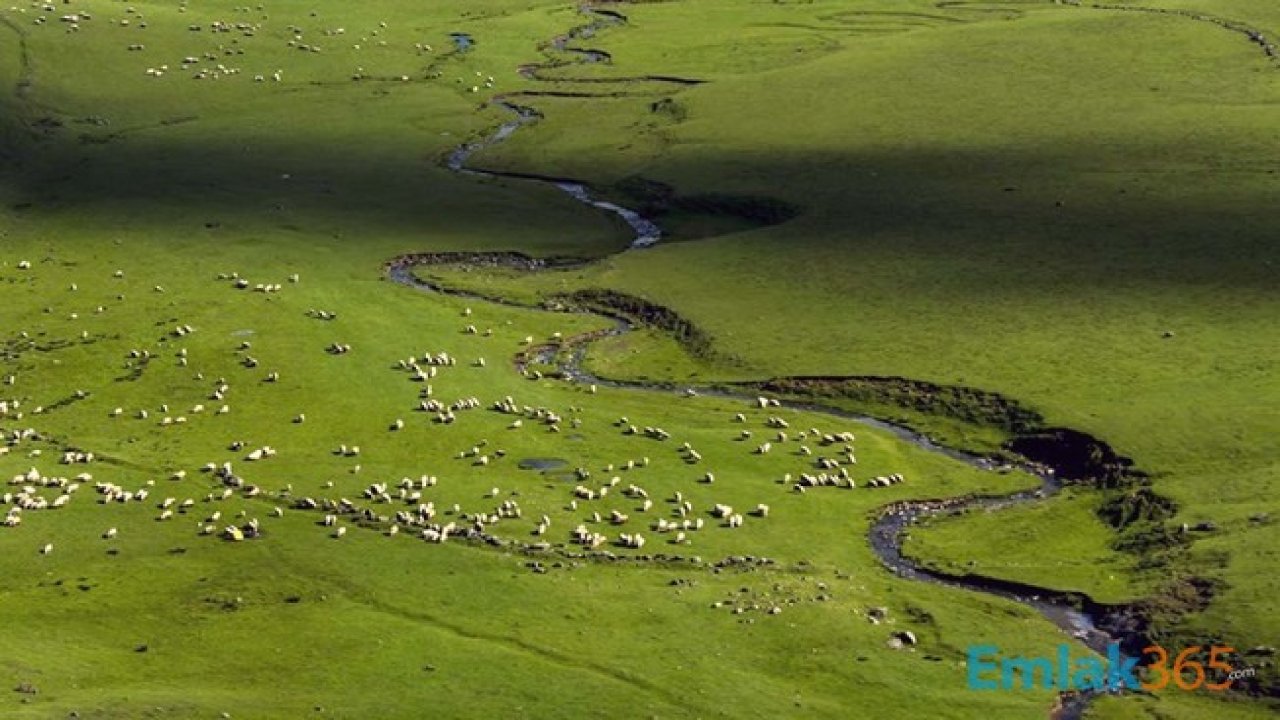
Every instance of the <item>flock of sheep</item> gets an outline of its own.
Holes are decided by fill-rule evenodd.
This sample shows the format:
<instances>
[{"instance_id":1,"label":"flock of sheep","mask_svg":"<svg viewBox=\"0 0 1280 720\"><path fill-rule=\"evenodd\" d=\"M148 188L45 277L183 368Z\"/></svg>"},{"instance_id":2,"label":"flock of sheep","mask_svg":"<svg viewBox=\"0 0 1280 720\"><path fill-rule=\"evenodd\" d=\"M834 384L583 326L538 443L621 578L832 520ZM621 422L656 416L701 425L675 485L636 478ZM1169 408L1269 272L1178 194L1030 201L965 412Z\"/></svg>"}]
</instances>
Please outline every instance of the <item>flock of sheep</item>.
<instances>
[{"instance_id":1,"label":"flock of sheep","mask_svg":"<svg viewBox=\"0 0 1280 720\"><path fill-rule=\"evenodd\" d=\"M241 472L237 464L265 464L278 454L274 445L231 440L225 449L237 456L209 461L191 472L179 470L130 488L109 480L96 480L91 472L57 473L38 468L51 441L35 428L8 428L4 425L24 419L27 397L0 398L1 456L24 452L36 465L12 477L2 496L5 528L20 528L25 513L63 510L74 502L80 488L90 484L100 506L151 505L156 522L192 520L198 534L239 542L263 537L262 521L244 509L226 518L219 505L238 496L249 509L259 504L265 519L282 517L287 509L313 512L335 540L347 536L350 527L363 526L393 537L405 532L432 544L460 538L540 549L582 547L591 551L607 546L638 551L657 539L676 546L692 545L694 537L715 528L734 530L772 517L769 503L755 502L740 510L725 502L695 503L693 494L707 495L719 477L693 442L674 443L671 450L686 466L700 466L689 487L656 499L642 484L644 476L667 479L665 472L653 471L649 455L603 465L600 471L608 479L598 481L590 468L577 467L560 511L538 512L528 520L514 489L507 495L496 485L482 495L485 503L465 510L459 503L437 505L440 477L429 474L367 484L357 497L331 496L336 483L325 481L320 494L295 496L292 483L271 491ZM581 406L563 410L521 402L510 394L487 403L470 394L449 401L437 397L437 385L447 384L448 374L485 366L483 358L464 364L448 349L435 349L390 361L391 370L404 374L414 387L415 411L426 416L422 423L395 417L384 428L390 434L437 424L454 425L466 414L484 409L505 417L506 433L560 433L562 427L580 429L585 423ZM857 488L855 436L849 431L791 430L789 421L777 413L758 418L739 412L728 418L724 441L736 453L759 458L786 450L808 469L779 477L776 483L794 494L821 487ZM202 417L228 415L233 387L244 383L224 376L209 381L197 372L193 378L207 389L206 400L181 409L165 403L128 410L120 405L107 412L109 422L147 421L159 428L186 425ZM472 476L503 476L502 468L485 469L507 457L507 452L481 437L456 453L455 460L466 462ZM260 371L249 341L241 339L227 348L255 388L280 382L280 370ZM660 427L636 425L622 416L610 423L614 431L643 443L667 444L673 434ZM216 276L241 291L281 292L283 284L252 283L235 272ZM65 448L57 461L64 466L92 465L100 459L91 452ZM124 355L126 366L159 360L161 351L135 346ZM903 482L901 473L862 479L861 487L883 487ZM200 329L178 322L166 332L170 342L182 341ZM478 331L467 307L460 335L493 338L492 330ZM348 441L330 450L337 457L359 460L362 448ZM185 347L169 348L176 365L186 367L191 356ZM756 410L779 408L778 400L761 397L749 403ZM120 529L105 522L97 532L104 540L116 540ZM350 353L351 345L336 341L324 350L333 355ZM307 316L336 320L338 313L310 309ZM554 512L570 514L557 535ZM14 264L19 272L29 272L33 266L26 260ZM306 423L307 413L296 412L293 424ZM52 543L39 542L40 553L52 553ZM761 445L751 441L756 433L769 434ZM360 464L348 466L351 474L361 473ZM301 282L297 274L287 277L290 285ZM532 335L517 344L533 345ZM4 379L15 386L15 374ZM758 422L762 430L744 427ZM594 386L582 390L595 396ZM564 339L556 332L550 342ZM204 427L217 434L217 425Z\"/></svg>"},{"instance_id":2,"label":"flock of sheep","mask_svg":"<svg viewBox=\"0 0 1280 720\"><path fill-rule=\"evenodd\" d=\"M212 34L213 42L201 42L207 49L145 67L144 76L158 79L173 74L200 80L217 80L241 75L244 69L241 65L255 54L252 50L255 42L276 42L282 34L273 30L266 4L233 8L234 12L246 19L224 20L185 24L185 32L194 35ZM97 25L107 26L101 32L115 31L128 41L124 45L125 51L145 57L151 52L145 42L153 23L136 7L126 6L106 19L88 8L88 1L60 0L59 4L44 0L34 0L26 6L9 6L8 12L29 17L34 26L62 26L67 34L79 34ZM348 36L347 28L338 26L308 29L291 22L283 26L283 47L309 54L320 54L329 43L339 44L356 54L368 48L401 48L401 42L390 44L387 38L389 23L381 21L373 28ZM468 75L456 78L456 82L472 93L495 87L496 79L476 70L473 78ZM427 70L389 75L387 79L409 82L416 77L435 79L443 72ZM251 75L254 82L283 82L285 69L274 68ZM417 40L411 45L415 57L433 56L434 50L431 44ZM350 78L357 81L374 78L363 66L356 66ZM189 0L180 0L177 13L188 13ZM319 12L311 12L310 19L318 18ZM405 42L402 49L411 47Z\"/></svg>"}]
</instances>

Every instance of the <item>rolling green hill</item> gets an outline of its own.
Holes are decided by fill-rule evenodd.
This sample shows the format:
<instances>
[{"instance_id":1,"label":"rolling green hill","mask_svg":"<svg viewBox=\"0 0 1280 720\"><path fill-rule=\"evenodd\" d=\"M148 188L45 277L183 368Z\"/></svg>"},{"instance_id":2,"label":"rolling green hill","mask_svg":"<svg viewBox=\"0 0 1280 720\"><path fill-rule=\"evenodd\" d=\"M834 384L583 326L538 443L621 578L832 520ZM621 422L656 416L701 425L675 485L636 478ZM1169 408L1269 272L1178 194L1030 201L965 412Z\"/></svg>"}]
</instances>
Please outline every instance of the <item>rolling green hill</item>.
<instances>
[{"instance_id":1,"label":"rolling green hill","mask_svg":"<svg viewBox=\"0 0 1280 720\"><path fill-rule=\"evenodd\" d=\"M1030 475L986 473L835 415L676 393L676 388L792 376L890 376L997 393L1052 427L1070 427L1105 441L1143 473L1110 490L1083 485L1033 506L939 518L911 532L905 549L926 565L1124 602L1146 600L1166 646L1224 641L1241 650L1280 643L1275 610L1280 408L1278 251L1268 212L1279 198L1280 63L1246 33L1280 37L1280 9L1259 0L1172 0L1099 6L1064 3L696 0L592 5L616 21L549 43L602 15L546 0L331 5L279 0L254 4L78 1L0 8L0 378L0 427L12 441L0 459L1 493L65 500L0 531L0 715L7 717L420 717L425 710L449 717L1045 717L1053 691L975 693L965 688L965 647L997 641L1007 653L1048 655L1069 638L1026 606L990 595L902 579L882 568L865 536L876 513L889 502L1028 489ZM592 261L538 274L480 267L419 268L436 282L529 304L606 288L673 310L702 343L651 326L589 345L585 366L606 377L671 384L668 389L599 388L517 372L510 359L529 346L608 327L607 320L418 292L386 280L382 263L403 253L501 250ZM656 247L630 251L628 227L539 181L450 171L447 156L512 118L499 101L535 108L540 118L468 158L472 168L581 181L607 198L655 217L668 234ZM902 472L901 486L793 493L780 479L809 469L797 431L856 432L857 479ZM1265 717L1266 698L1170 691L1097 699L1088 712L1098 718ZM829 396L815 400L907 423L954 446L995 453L1016 430L915 406ZM393 515L430 500L441 523L482 521L500 541L426 542ZM438 401L477 400L449 423L419 409L425 387L396 362L446 352L457 360L428 382ZM1118 530L1107 513L1140 486L1177 510ZM651 524L678 514L677 491L707 524L680 543ZM609 536L610 561L568 542L578 523ZM230 492L201 467L226 462L245 480ZM603 487L618 475L613 494L572 504L575 484ZM262 537L228 543L223 528L253 520ZM490 407L508 395L527 409L520 424ZM302 506L349 499L375 517ZM1258 653L1256 690L1275 687L1276 670ZM739 529L708 513L719 502L747 516ZM564 460L560 473L518 468L536 457ZM779 431L771 415L792 427L771 452L752 451ZM624 432L629 424L670 430L667 441ZM106 503L107 483L147 498ZM98 456L85 466L57 462L67 449ZM618 546L621 532L645 534L648 548ZM914 648L887 643L901 629L916 634ZM396 491L426 475L440 484Z\"/></svg>"}]
</instances>

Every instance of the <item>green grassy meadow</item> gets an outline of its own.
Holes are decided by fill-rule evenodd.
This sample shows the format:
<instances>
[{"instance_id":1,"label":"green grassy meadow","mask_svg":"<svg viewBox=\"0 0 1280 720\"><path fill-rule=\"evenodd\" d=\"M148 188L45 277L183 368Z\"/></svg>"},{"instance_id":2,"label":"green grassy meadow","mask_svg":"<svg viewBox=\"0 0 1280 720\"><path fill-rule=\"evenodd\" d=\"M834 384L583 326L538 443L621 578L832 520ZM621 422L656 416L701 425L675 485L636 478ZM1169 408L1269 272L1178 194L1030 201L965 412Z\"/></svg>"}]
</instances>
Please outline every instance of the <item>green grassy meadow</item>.
<instances>
[{"instance_id":1,"label":"green grassy meadow","mask_svg":"<svg viewBox=\"0 0 1280 720\"><path fill-rule=\"evenodd\" d=\"M278 0L257 4L79 1L0 6L0 378L0 431L37 430L0 453L0 493L21 493L30 469L80 487L35 487L32 494L66 506L23 512L21 525L0 530L0 717L164 718L445 717L1046 717L1053 691L974 692L965 687L965 647L997 641L1006 654L1051 655L1061 642L1088 651L1027 607L989 595L901 579L882 568L865 537L876 511L890 502L1029 489L1031 475L982 472L848 419L670 390L587 387L518 373L511 357L535 341L606 328L606 320L418 291L385 280L382 263L405 252L497 251L597 260L579 268L536 273L431 267L419 276L529 305L582 288L611 288L676 310L711 338L711 352L695 354L652 327L591 344L584 365L601 376L683 386L794 375L887 375L998 391L1061 425L1099 436L1149 475L1150 489L1178 505L1167 526L1214 524L1158 563L1127 549L1097 514L1104 494L1084 486L1040 504L939 518L911 531L905 551L929 566L1085 593L1106 603L1160 596L1172 581L1207 577L1216 589L1206 610L1168 620L1172 637L1249 648L1280 643L1276 596L1280 311L1271 210L1280 196L1274 161L1280 124L1280 65L1238 31L1145 8L1188 9L1280 34L1280 9L1260 0L1125 2L1127 10L1033 2L731 1L599 3L628 21L568 44L609 52L611 62L582 64L544 42L590 20L572 4L545 0L324 5ZM415 508L395 487L425 475L438 521L464 524L510 500L522 514L486 526L507 542L568 544L573 527L646 536L643 550L607 545L614 562L456 540L437 544L344 514L333 528L294 501L347 498L383 517ZM614 202L650 210L670 236L653 248L628 252L628 227L539 182L453 173L442 160L510 118L492 99L535 106L543 118L470 158L472 167L580 179ZM1266 699L1171 691L1097 699L1088 718L1266 717ZM901 486L792 492L780 479L812 469L798 430L856 433L855 478L902 472ZM917 429L983 452L1006 438L988 428L904 413ZM677 517L677 491L707 525L680 543L650 523ZM417 409L428 384L437 401L479 400L448 425ZM396 362L444 352L457 360L423 384ZM504 397L561 416L557 429L490 409ZM230 493L201 466L227 462L260 493ZM149 492L145 501L99 503L101 482ZM258 519L262 537L228 543L220 529ZM572 506L574 485L608 486L609 495ZM719 502L747 516L735 529L708 513ZM771 415L793 428L765 455L752 450L775 435ZM528 458L563 459L561 472L518 468ZM669 430L667 441L625 433L628 424ZM770 557L763 567L714 564L731 556ZM67 448L96 454L91 464L59 464ZM911 649L887 645L900 629L920 638ZM362 496L372 483L390 484L388 502ZM620 492L632 483L647 490L653 507ZM457 53L449 33L469 33L475 46ZM267 444L279 454L251 462L246 453ZM534 80L516 69L547 62Z\"/></svg>"},{"instance_id":2,"label":"green grassy meadow","mask_svg":"<svg viewBox=\"0 0 1280 720\"><path fill-rule=\"evenodd\" d=\"M1178 521L1215 523L1220 531L1198 540L1181 571L1219 578L1223 596L1204 614L1187 620L1187 632L1203 637L1228 629L1242 646L1277 636L1266 565L1276 541L1273 524L1248 519L1274 513L1276 394L1275 251L1263 213L1278 191L1273 171L1256 163L1274 143L1276 85L1273 64L1236 34L1182 18L1030 4L992 6L989 16L937 21L927 32L848 30L837 48L756 75L728 64L712 83L680 93L688 118L680 123L632 120L644 109L628 102L550 105L547 122L494 151L489 166L529 164L612 183L637 174L693 195L704 190L770 195L805 208L800 218L782 225L612 258L579 282L614 287L676 308L715 337L717 349L738 361L723 376L840 373L902 375L997 390L1026 401L1054 422L1102 436L1156 478L1155 488L1181 505ZM699 24L673 5L649 5L634 13L633 24L660 27L668 49L619 32L612 47L617 64L634 52L667 73L694 72L675 46L698 34ZM588 152L552 155L558 141L587 143L570 129L589 112L619 136L640 130L664 150L657 159L587 163ZM1038 518L1036 529L1009 533L1074 536L1074 514ZM992 542L998 562L1029 565L1039 546ZM1221 13L1265 27L1275 11L1257 4L1233 4ZM608 362L625 375L647 372L640 355ZM696 15L730 22L725 6L706 2ZM562 291L565 279L550 275L533 281ZM709 274L724 292L706 292Z\"/></svg>"}]
</instances>

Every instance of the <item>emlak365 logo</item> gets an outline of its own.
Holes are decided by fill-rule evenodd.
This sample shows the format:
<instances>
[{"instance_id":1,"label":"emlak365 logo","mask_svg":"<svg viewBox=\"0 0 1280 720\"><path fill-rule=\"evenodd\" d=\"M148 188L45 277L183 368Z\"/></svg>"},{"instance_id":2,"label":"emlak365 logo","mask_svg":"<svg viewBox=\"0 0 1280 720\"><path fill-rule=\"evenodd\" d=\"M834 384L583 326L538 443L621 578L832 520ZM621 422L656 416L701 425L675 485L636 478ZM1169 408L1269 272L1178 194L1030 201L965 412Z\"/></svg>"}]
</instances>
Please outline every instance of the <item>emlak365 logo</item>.
<instances>
[{"instance_id":1,"label":"emlak365 logo","mask_svg":"<svg viewBox=\"0 0 1280 720\"><path fill-rule=\"evenodd\" d=\"M1203 662L1198 658L1205 657L1202 646L1187 647L1173 657L1161 646L1155 645L1144 648L1142 657L1125 657L1121 652L1118 643L1108 645L1105 658L1090 656L1071 658L1069 645L1063 644L1058 647L1055 657L1003 657L996 645L970 646L967 651L967 685L972 690L1044 689L1112 691L1121 689L1159 691L1172 685L1186 692L1202 688L1218 691L1227 689L1234 681L1255 675L1252 668L1237 669L1223 658L1235 650L1226 646L1210 646ZM1151 662L1142 664L1143 657L1151 657Z\"/></svg>"}]
</instances>

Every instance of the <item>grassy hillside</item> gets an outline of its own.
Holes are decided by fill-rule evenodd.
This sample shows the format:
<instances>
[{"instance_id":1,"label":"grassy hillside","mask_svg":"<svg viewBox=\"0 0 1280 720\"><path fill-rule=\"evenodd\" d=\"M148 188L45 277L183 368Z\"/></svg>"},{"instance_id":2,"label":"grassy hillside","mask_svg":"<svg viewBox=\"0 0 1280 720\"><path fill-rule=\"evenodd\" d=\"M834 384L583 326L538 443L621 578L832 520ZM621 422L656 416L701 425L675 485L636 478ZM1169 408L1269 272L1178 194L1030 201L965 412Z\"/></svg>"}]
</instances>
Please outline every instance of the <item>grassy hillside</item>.
<instances>
[{"instance_id":1,"label":"grassy hillside","mask_svg":"<svg viewBox=\"0 0 1280 720\"><path fill-rule=\"evenodd\" d=\"M1162 591L1166 578L1209 577L1219 584L1211 605L1172 628L1183 639L1221 638L1241 648L1280 641L1274 609L1278 464L1276 247L1266 213L1280 194L1275 173L1278 67L1239 31L1178 15L1040 3L677 2L606 5L629 20L569 45L607 51L612 62L581 65L543 43L587 20L574 6L549 2L307 4L286 0L259 5L75 2L0 9L0 371L3 431L38 430L0 456L0 477L93 475L72 494L54 484L32 493L66 507L26 512L20 527L0 527L0 683L5 717L298 717L418 717L424 705L445 716L1044 717L1052 692L973 693L964 688L964 648L997 640L1007 653L1048 654L1067 637L1023 605L900 579L881 569L865 539L872 512L890 501L1028 488L1030 476L984 473L834 417L661 392L586 388L518 374L509 363L524 341L596 330L604 321L419 293L383 280L381 263L404 252L502 249L605 260L570 271L523 274L429 270L450 283L529 302L580 288L612 288L673 308L711 337L711 351L692 358L666 334L646 330L596 344L587 363L603 374L682 383L806 375L892 375L998 391L1060 424L1102 437L1152 476L1152 489L1179 504L1169 524L1213 522L1185 552L1152 569L1094 517L1102 496L1089 490L1042 505L942 521L915 531L909 549L930 563L1119 600ZM441 481L424 493L447 523L516 501L523 516L488 525L504 541L529 543L543 513L558 545L579 522L606 534L643 531L647 549L607 548L620 556L681 554L682 562L586 559L457 542L436 545L345 514L341 539L297 498L348 498L386 518L414 504L361 498L368 486L427 474ZM543 184L455 174L441 165L446 153L508 119L493 97L536 106L544 118L472 159L485 168L584 179L612 199L653 212L671 236L655 248L626 254L627 229ZM858 478L901 471L909 481L893 488L791 492L777 480L810 467L794 435L767 455L752 453L776 413L796 427L857 432ZM1105 699L1092 717L1262 717L1262 705L1175 693ZM647 489L656 507L614 494L570 508L574 478L517 468L526 458L549 458ZM458 359L431 382L437 400L479 399L451 425L416 410L422 389L395 362L445 351ZM1209 12L1277 34L1280 16L1270 2L1129 3ZM648 528L679 490L709 525L680 545ZM565 417L561 433L488 409L505 395ZM223 487L199 468L228 461L261 493L209 499ZM991 430L914 416L925 430L992 443ZM771 511L730 529L707 514L715 502ZM151 493L145 502L99 504L94 481ZM263 537L227 543L217 533L255 518ZM666 442L622 433L628 423L671 430ZM98 455L88 467L57 463L68 447ZM760 567L712 564L743 554L776 561ZM921 643L892 650L889 633L909 628ZM279 456L249 463L246 453L265 444ZM449 33L469 33L475 46L458 53ZM166 497L192 506L160 520ZM682 441L704 454L697 464L681 460ZM504 450L479 466L469 449ZM889 608L886 626L867 621L876 606ZM335 456L338 445L361 445L360 457ZM550 62L532 78L518 66Z\"/></svg>"},{"instance_id":2,"label":"grassy hillside","mask_svg":"<svg viewBox=\"0 0 1280 720\"><path fill-rule=\"evenodd\" d=\"M1182 506L1176 522L1212 521L1219 531L1198 541L1184 570L1223 580L1221 600L1187 630L1211 633L1227 629L1238 644L1253 645L1280 636L1266 599L1275 593L1261 567L1276 541L1273 524L1249 520L1274 513L1276 409L1275 280L1277 253L1264 216L1280 188L1264 159L1275 152L1276 65L1243 36L1208 23L1167 15L1013 3L915 16L872 13L840 27L833 6L776 6L772 24L757 17L730 20L728 5L635 7L632 32L609 36L617 72L693 73L715 81L678 94L686 118L672 123L629 101L547 103L548 121L491 154L490 165L534 165L611 184L635 174L690 194L712 191L776 197L804 207L801 218L779 226L620 257L600 266L581 282L614 287L678 308L753 372L772 374L895 374L998 390L1025 401L1054 422L1096 433L1156 476L1155 488ZM756 72L740 67L731 41L723 39L724 64L705 62L706 28L717 22L773 27L828 41L819 52L797 43L788 62ZM662 152L603 161L578 149L588 140L571 131L590 115L620 137L636 131ZM1264 28L1273 18L1269 7L1232 5L1221 12ZM1025 565L1013 543L1000 543L999 561ZM1055 521L1064 535L1075 521L1070 513ZM721 292L705 291L710 275Z\"/></svg>"}]
</instances>

